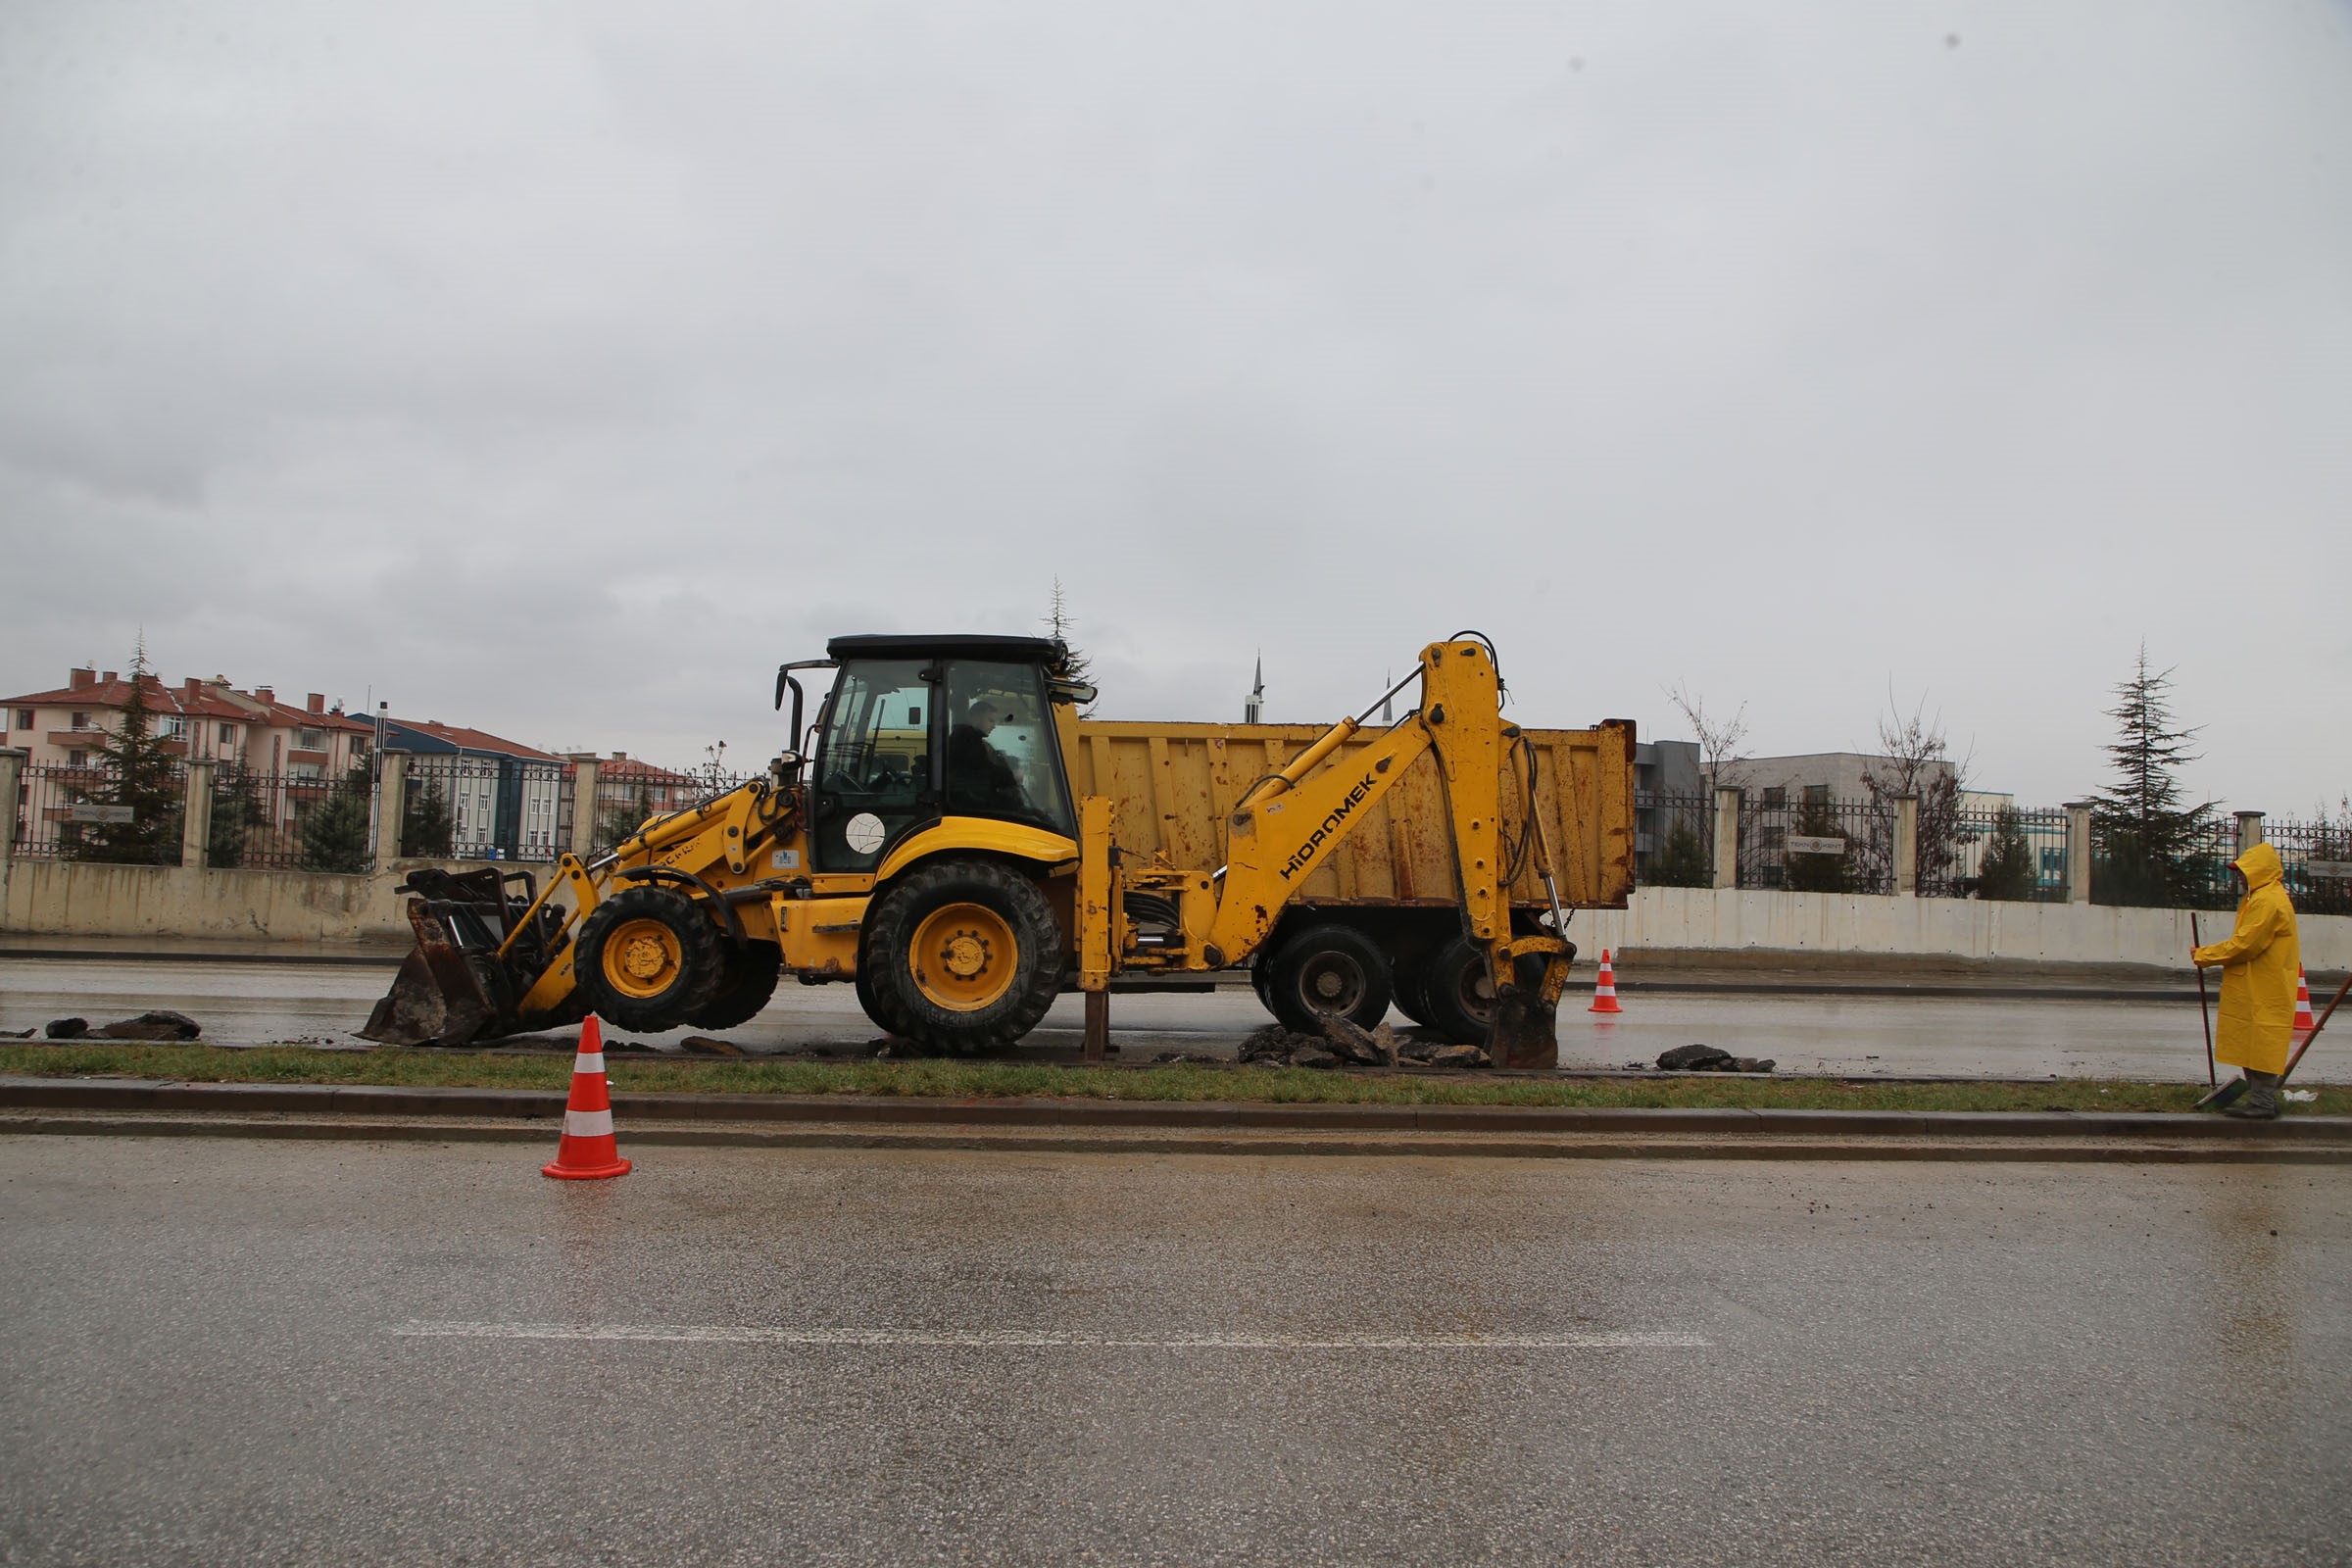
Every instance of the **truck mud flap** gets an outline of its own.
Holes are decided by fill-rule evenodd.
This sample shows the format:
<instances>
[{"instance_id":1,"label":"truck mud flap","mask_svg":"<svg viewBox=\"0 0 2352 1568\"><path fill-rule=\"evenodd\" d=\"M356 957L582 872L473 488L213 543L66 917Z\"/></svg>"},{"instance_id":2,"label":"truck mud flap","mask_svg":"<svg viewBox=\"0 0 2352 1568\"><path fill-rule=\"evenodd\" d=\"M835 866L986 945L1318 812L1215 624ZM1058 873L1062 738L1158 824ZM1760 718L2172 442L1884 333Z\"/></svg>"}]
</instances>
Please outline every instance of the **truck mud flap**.
<instances>
[{"instance_id":1,"label":"truck mud flap","mask_svg":"<svg viewBox=\"0 0 2352 1568\"><path fill-rule=\"evenodd\" d=\"M1557 1003L1544 1001L1541 990L1507 982L1498 989L1494 1005L1489 1054L1496 1068L1552 1069L1558 1066L1558 1044L1556 1030Z\"/></svg>"},{"instance_id":2,"label":"truck mud flap","mask_svg":"<svg viewBox=\"0 0 2352 1568\"><path fill-rule=\"evenodd\" d=\"M469 1043L494 1027L500 1012L486 994L469 957L454 944L445 921L420 899L411 899L407 908L418 945L404 960L388 993L378 1002L358 1036L375 1043L398 1046L456 1046Z\"/></svg>"}]
</instances>

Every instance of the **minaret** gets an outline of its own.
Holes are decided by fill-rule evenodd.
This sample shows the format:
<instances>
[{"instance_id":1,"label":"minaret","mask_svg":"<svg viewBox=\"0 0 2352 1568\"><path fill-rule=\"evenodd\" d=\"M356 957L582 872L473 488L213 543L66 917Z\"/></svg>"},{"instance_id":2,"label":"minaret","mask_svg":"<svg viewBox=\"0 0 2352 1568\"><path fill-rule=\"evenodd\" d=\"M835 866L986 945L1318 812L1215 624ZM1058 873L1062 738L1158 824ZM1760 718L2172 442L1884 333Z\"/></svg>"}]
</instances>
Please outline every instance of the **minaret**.
<instances>
[{"instance_id":1,"label":"minaret","mask_svg":"<svg viewBox=\"0 0 2352 1568\"><path fill-rule=\"evenodd\" d=\"M1252 689L1246 703L1244 722L1254 724L1259 722L1263 696L1262 652L1257 657Z\"/></svg>"}]
</instances>

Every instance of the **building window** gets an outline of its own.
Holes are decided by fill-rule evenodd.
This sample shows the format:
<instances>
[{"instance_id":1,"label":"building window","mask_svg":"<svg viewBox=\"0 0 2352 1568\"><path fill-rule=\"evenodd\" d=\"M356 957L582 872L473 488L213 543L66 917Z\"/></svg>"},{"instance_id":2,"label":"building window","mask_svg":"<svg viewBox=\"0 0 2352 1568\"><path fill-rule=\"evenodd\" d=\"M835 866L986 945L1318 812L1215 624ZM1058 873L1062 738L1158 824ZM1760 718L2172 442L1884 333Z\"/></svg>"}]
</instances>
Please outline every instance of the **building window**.
<instances>
[{"instance_id":1,"label":"building window","mask_svg":"<svg viewBox=\"0 0 2352 1568\"><path fill-rule=\"evenodd\" d=\"M15 728L30 731L35 727L35 715L33 710L18 710L15 716L16 720Z\"/></svg>"},{"instance_id":2,"label":"building window","mask_svg":"<svg viewBox=\"0 0 2352 1568\"><path fill-rule=\"evenodd\" d=\"M185 739L187 732L187 726L184 718L176 715L166 715L159 720L158 731L160 737L166 739Z\"/></svg>"},{"instance_id":3,"label":"building window","mask_svg":"<svg viewBox=\"0 0 2352 1568\"><path fill-rule=\"evenodd\" d=\"M296 749L307 751L320 751L325 749L323 732L318 729L305 728L298 731Z\"/></svg>"},{"instance_id":4,"label":"building window","mask_svg":"<svg viewBox=\"0 0 2352 1568\"><path fill-rule=\"evenodd\" d=\"M236 739L236 727L231 723L222 722L219 727L219 741L223 745L232 745Z\"/></svg>"},{"instance_id":5,"label":"building window","mask_svg":"<svg viewBox=\"0 0 2352 1568\"><path fill-rule=\"evenodd\" d=\"M1808 807L1822 807L1830 804L1830 787L1826 784L1803 786L1803 804Z\"/></svg>"},{"instance_id":6,"label":"building window","mask_svg":"<svg viewBox=\"0 0 2352 1568\"><path fill-rule=\"evenodd\" d=\"M76 730L87 730L90 726L90 714L85 710L75 710L71 713L70 728Z\"/></svg>"},{"instance_id":7,"label":"building window","mask_svg":"<svg viewBox=\"0 0 2352 1568\"><path fill-rule=\"evenodd\" d=\"M1770 786L1763 790L1763 807L1767 809L1785 808L1787 805L1787 792L1785 786Z\"/></svg>"},{"instance_id":8,"label":"building window","mask_svg":"<svg viewBox=\"0 0 2352 1568\"><path fill-rule=\"evenodd\" d=\"M83 750L70 750L68 754L68 765L74 767L86 766L88 754Z\"/></svg>"}]
</instances>

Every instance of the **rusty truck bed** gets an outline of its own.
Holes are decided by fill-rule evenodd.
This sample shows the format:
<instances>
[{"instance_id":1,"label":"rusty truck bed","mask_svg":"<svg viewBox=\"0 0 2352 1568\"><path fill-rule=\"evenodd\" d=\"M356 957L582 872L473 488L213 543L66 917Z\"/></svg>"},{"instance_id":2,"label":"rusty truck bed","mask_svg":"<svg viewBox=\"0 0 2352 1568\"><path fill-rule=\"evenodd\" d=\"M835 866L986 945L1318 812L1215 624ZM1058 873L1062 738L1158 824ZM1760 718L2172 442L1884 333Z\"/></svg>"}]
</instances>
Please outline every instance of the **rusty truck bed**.
<instances>
[{"instance_id":1,"label":"rusty truck bed","mask_svg":"<svg viewBox=\"0 0 2352 1568\"><path fill-rule=\"evenodd\" d=\"M1081 720L1071 782L1079 795L1107 795L1115 804L1114 837L1121 851L1182 868L1214 868L1225 863L1225 820L1251 783L1279 768L1325 732L1318 726ZM1537 796L1563 902L1578 907L1625 907L1634 878L1633 723L1610 719L1590 730L1526 730L1538 760ZM1348 834L1337 855L1309 876L1298 900L1306 905L1446 906L1458 900L1436 759L1425 753L1360 830ZM1539 907L1546 902L1531 851L1510 891L1515 904ZM1515 843L1526 819L1520 783L1505 777L1506 830ZM1342 749L1341 755L1370 743L1381 731L1368 729ZM1506 768L1523 766L1515 752L1506 755Z\"/></svg>"}]
</instances>

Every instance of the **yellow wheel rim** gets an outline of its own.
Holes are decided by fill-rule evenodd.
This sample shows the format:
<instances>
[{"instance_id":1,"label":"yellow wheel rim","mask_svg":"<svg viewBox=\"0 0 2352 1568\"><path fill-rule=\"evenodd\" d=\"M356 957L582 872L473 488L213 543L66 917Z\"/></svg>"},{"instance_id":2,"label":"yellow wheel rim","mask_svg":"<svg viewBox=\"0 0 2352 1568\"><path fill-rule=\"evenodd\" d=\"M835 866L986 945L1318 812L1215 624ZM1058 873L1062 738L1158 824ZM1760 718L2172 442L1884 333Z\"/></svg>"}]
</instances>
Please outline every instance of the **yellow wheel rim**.
<instances>
[{"instance_id":1,"label":"yellow wheel rim","mask_svg":"<svg viewBox=\"0 0 2352 1568\"><path fill-rule=\"evenodd\" d=\"M935 1004L953 1011L976 1011L999 1002L1012 987L1019 964L1017 938L1002 914L979 904L959 903L945 906L925 916L916 928L908 956L910 972L921 993Z\"/></svg>"},{"instance_id":2,"label":"yellow wheel rim","mask_svg":"<svg viewBox=\"0 0 2352 1568\"><path fill-rule=\"evenodd\" d=\"M619 924L607 939L600 957L604 979L618 994L638 1001L661 995L676 982L684 963L683 948L675 932L662 921L640 917Z\"/></svg>"}]
</instances>

